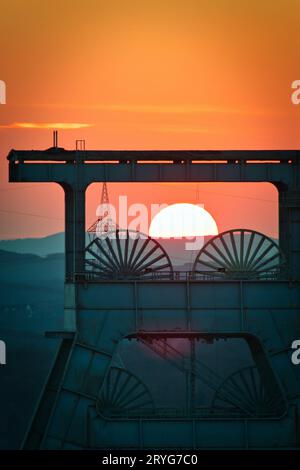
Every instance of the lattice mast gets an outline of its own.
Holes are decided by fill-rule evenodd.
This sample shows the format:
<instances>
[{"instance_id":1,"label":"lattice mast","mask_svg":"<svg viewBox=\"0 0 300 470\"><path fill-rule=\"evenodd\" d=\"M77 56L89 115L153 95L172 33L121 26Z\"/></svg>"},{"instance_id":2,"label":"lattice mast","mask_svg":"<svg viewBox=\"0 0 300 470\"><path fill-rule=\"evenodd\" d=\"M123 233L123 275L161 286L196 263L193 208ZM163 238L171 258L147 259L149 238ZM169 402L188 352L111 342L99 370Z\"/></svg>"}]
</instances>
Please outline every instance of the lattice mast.
<instances>
[{"instance_id":1,"label":"lattice mast","mask_svg":"<svg viewBox=\"0 0 300 470\"><path fill-rule=\"evenodd\" d=\"M109 199L107 184L105 181L102 186L101 199L100 203L102 207L102 215L98 217L96 221L92 224L88 230L90 241L94 240L97 237L99 237L104 234L111 231L115 231L118 227L115 221L112 219L111 215Z\"/></svg>"}]
</instances>

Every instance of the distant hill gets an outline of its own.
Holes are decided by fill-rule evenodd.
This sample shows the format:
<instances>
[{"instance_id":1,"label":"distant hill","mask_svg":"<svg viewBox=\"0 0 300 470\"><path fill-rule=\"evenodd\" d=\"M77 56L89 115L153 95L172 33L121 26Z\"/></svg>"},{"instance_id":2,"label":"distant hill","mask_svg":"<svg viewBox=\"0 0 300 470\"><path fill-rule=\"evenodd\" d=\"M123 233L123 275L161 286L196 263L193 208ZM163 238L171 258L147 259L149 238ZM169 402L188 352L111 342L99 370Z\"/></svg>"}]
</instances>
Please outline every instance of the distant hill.
<instances>
[{"instance_id":1,"label":"distant hill","mask_svg":"<svg viewBox=\"0 0 300 470\"><path fill-rule=\"evenodd\" d=\"M50 255L57 256L65 252L64 243L64 233L58 233L41 238L29 238L9 240L0 240L0 261L4 261L5 257L4 253L9 252L8 258L12 259L14 253L24 255L34 255L38 257L49 257ZM184 268L189 269L190 264L193 260L195 255L194 251L186 252L184 250L184 241L180 240L158 240L166 249L172 261L175 266L186 265ZM23 257L19 261L25 262L27 258ZM33 258L30 259L33 263ZM88 234L87 236L87 243L88 241ZM38 259L35 260L37 263Z\"/></svg>"},{"instance_id":2,"label":"distant hill","mask_svg":"<svg viewBox=\"0 0 300 470\"><path fill-rule=\"evenodd\" d=\"M9 240L0 240L0 250L18 253L23 254L32 254L44 257L51 254L60 253L64 253L64 241L65 237L63 232L55 234L46 237L40 238L29 238Z\"/></svg>"},{"instance_id":3,"label":"distant hill","mask_svg":"<svg viewBox=\"0 0 300 470\"><path fill-rule=\"evenodd\" d=\"M44 237L40 238L25 238L6 240L0 240L0 250L5 251L13 252L23 254L32 254L43 257L56 254L65 252L65 236L64 231ZM86 233L86 238L87 244L89 241L89 237Z\"/></svg>"}]
</instances>

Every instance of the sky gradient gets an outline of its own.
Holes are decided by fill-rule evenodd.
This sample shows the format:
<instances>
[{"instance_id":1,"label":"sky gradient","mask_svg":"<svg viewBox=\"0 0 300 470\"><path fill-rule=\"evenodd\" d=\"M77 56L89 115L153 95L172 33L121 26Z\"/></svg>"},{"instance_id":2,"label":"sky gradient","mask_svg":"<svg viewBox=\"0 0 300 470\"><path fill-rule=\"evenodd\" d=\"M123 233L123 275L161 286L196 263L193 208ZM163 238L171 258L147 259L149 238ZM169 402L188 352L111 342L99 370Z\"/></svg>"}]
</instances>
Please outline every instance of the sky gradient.
<instances>
[{"instance_id":1,"label":"sky gradient","mask_svg":"<svg viewBox=\"0 0 300 470\"><path fill-rule=\"evenodd\" d=\"M163 0L124 1L80 0L49 1L25 0L1 0L0 33L0 79L7 83L7 105L0 105L0 238L41 236L63 230L63 200L61 190L53 185L8 185L6 156L10 148L25 149L50 147L52 128L59 129L59 145L73 149L76 139L86 139L87 149L157 149L260 148L287 149L300 148L300 107L291 104L291 82L300 78L299 61L300 39L299 30L300 2L296 0ZM241 222L275 236L277 229L276 191L270 185L203 187L200 202L210 208L220 228L232 228ZM193 202L197 188L183 190L182 185L160 186L158 192L161 202ZM121 191L139 202L154 197L150 189L141 199L141 191L127 185ZM87 224L93 218L99 190L90 190ZM111 197L115 198L121 190L111 187Z\"/></svg>"}]
</instances>

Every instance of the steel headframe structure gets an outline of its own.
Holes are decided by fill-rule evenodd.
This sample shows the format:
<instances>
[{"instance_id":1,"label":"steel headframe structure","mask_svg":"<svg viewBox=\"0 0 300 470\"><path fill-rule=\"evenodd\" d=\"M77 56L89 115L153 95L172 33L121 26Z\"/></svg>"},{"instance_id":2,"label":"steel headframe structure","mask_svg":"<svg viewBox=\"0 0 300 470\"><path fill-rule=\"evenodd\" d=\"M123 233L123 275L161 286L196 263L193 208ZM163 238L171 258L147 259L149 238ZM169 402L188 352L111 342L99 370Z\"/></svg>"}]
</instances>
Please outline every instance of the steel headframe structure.
<instances>
[{"instance_id":1,"label":"steel headframe structure","mask_svg":"<svg viewBox=\"0 0 300 470\"><path fill-rule=\"evenodd\" d=\"M10 182L55 182L65 190L65 246L66 268L65 291L65 330L55 333L62 341L23 442L24 449L141 448L145 449L260 448L300 448L300 367L292 366L290 346L300 333L300 151L69 151L56 147L43 151L12 151L8 154ZM198 255L192 275L182 279L174 277L167 254L155 244L144 258L132 260L140 240L125 244L117 234L115 250L109 243L111 266L106 260L88 260L90 271L86 267L87 253L85 243L85 191L93 182L270 182L276 186L279 196L279 249L285 258L285 269L278 275L264 277L243 275L246 268L268 264L264 257L274 246L268 238L242 230L238 231L240 242L238 254L232 233L210 243L205 252ZM166 410L158 406L149 387L140 377L114 361L121 345L128 340L138 341L154 355L188 376L187 406L184 410ZM252 366L240 369L227 377L221 377L197 357L197 340L204 340L208 345L219 339L242 338L248 346L253 360ZM199 380L213 391L213 399L209 408L201 409L195 404L195 388ZM160 260L168 269L170 277L149 276L149 256L159 253L152 265ZM205 267L210 269L217 258L221 266L218 276L196 276ZM176 349L174 341L187 340L190 346L188 355ZM269 246L258 256L264 242ZM91 246L88 254L100 253ZM231 239L233 254L227 250ZM239 275L231 275L230 266ZM243 241L248 236L248 249ZM147 249L143 243L139 253Z\"/></svg>"}]
</instances>

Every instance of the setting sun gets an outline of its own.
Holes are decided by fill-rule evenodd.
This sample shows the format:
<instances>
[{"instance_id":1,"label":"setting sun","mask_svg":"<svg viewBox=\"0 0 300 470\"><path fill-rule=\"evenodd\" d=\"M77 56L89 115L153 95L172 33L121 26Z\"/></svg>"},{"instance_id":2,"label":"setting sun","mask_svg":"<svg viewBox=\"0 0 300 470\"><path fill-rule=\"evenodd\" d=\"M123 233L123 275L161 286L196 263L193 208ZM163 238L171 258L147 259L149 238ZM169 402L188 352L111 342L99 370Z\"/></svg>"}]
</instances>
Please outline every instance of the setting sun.
<instances>
[{"instance_id":1,"label":"setting sun","mask_svg":"<svg viewBox=\"0 0 300 470\"><path fill-rule=\"evenodd\" d=\"M210 236L218 234L217 224L211 214L202 207L194 204L184 203L180 203L176 204L173 204L161 210L152 220L149 231L150 236L158 238L176 238L206 236Z\"/></svg>"}]
</instances>

